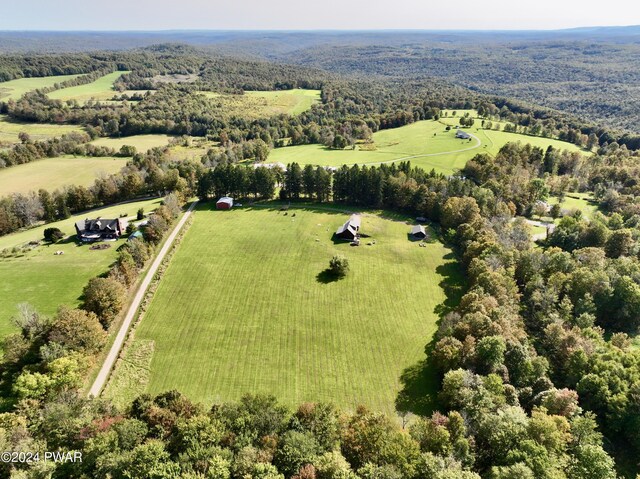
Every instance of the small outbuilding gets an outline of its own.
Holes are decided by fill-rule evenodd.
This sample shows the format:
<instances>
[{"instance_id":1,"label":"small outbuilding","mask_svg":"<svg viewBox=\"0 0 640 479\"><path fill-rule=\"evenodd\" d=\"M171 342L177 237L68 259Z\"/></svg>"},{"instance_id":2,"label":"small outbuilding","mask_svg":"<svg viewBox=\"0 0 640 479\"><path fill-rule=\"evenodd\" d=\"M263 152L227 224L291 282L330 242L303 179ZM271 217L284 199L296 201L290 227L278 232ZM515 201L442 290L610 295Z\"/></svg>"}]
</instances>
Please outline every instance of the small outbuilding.
<instances>
[{"instance_id":1,"label":"small outbuilding","mask_svg":"<svg viewBox=\"0 0 640 479\"><path fill-rule=\"evenodd\" d=\"M232 208L233 206L233 199L229 197L222 197L217 201L216 206L217 209L222 209L227 210Z\"/></svg>"},{"instance_id":2,"label":"small outbuilding","mask_svg":"<svg viewBox=\"0 0 640 479\"><path fill-rule=\"evenodd\" d=\"M128 241L132 241L138 239L142 239L143 237L142 231L138 230L130 234L127 240Z\"/></svg>"},{"instance_id":3,"label":"small outbuilding","mask_svg":"<svg viewBox=\"0 0 640 479\"><path fill-rule=\"evenodd\" d=\"M412 227L411 232L412 237L413 237L417 239L425 239L427 235L426 232L425 227L422 225L417 225Z\"/></svg>"},{"instance_id":4,"label":"small outbuilding","mask_svg":"<svg viewBox=\"0 0 640 479\"><path fill-rule=\"evenodd\" d=\"M468 133L460 129L458 129L456 133L456 138L465 139L470 139L471 137L472 136Z\"/></svg>"},{"instance_id":5,"label":"small outbuilding","mask_svg":"<svg viewBox=\"0 0 640 479\"><path fill-rule=\"evenodd\" d=\"M359 236L359 232L361 224L361 218L359 214L355 214L350 217L348 221L338 228L335 234L336 237L346 240L353 241Z\"/></svg>"}]
</instances>

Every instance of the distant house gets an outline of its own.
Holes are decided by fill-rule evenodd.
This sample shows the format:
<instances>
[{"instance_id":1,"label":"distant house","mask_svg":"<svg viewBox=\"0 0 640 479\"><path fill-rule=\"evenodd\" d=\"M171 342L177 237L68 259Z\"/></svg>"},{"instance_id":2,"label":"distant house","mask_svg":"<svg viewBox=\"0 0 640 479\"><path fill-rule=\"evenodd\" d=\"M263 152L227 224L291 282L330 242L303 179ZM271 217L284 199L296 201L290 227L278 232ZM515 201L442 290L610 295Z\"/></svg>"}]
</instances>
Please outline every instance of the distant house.
<instances>
[{"instance_id":1,"label":"distant house","mask_svg":"<svg viewBox=\"0 0 640 479\"><path fill-rule=\"evenodd\" d=\"M106 219L99 218L95 219L87 219L76 222L75 226L78 239L84 242L118 239L126 229L126 224L124 220L120 219Z\"/></svg>"},{"instance_id":2,"label":"distant house","mask_svg":"<svg viewBox=\"0 0 640 479\"><path fill-rule=\"evenodd\" d=\"M233 199L229 197L222 197L217 201L216 205L216 209L231 209L233 206Z\"/></svg>"},{"instance_id":3,"label":"distant house","mask_svg":"<svg viewBox=\"0 0 640 479\"><path fill-rule=\"evenodd\" d=\"M423 225L415 225L417 226L413 226L411 230L411 234L414 238L419 239L423 239L427 236L425 228Z\"/></svg>"},{"instance_id":4,"label":"distant house","mask_svg":"<svg viewBox=\"0 0 640 479\"><path fill-rule=\"evenodd\" d=\"M472 136L468 133L460 129L458 129L456 133L456 138L465 139L470 139L471 137Z\"/></svg>"},{"instance_id":5,"label":"distant house","mask_svg":"<svg viewBox=\"0 0 640 479\"><path fill-rule=\"evenodd\" d=\"M339 227L335 234L335 237L351 241L355 240L358 237L361 224L361 220L360 215L354 213L349 219L349 220Z\"/></svg>"}]
</instances>

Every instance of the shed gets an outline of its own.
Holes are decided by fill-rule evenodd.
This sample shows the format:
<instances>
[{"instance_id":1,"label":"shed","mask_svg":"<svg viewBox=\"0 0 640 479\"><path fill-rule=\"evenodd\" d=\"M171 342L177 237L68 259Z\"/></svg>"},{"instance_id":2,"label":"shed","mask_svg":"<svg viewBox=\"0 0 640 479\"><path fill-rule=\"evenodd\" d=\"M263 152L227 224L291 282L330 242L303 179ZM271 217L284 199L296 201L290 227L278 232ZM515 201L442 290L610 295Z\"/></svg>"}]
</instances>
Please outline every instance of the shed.
<instances>
[{"instance_id":1,"label":"shed","mask_svg":"<svg viewBox=\"0 0 640 479\"><path fill-rule=\"evenodd\" d=\"M233 206L233 199L229 197L222 197L217 201L216 205L216 209L231 209Z\"/></svg>"},{"instance_id":2,"label":"shed","mask_svg":"<svg viewBox=\"0 0 640 479\"><path fill-rule=\"evenodd\" d=\"M139 230L137 230L130 234L127 240L128 241L132 241L136 239L141 239L143 236L142 232Z\"/></svg>"},{"instance_id":3,"label":"shed","mask_svg":"<svg viewBox=\"0 0 640 479\"><path fill-rule=\"evenodd\" d=\"M423 239L427 236L425 228L423 225L417 225L412 227L411 231L411 235L415 238L419 239Z\"/></svg>"},{"instance_id":4,"label":"shed","mask_svg":"<svg viewBox=\"0 0 640 479\"><path fill-rule=\"evenodd\" d=\"M470 139L471 137L472 136L468 133L460 129L458 129L456 133L456 138L465 139Z\"/></svg>"},{"instance_id":5,"label":"shed","mask_svg":"<svg viewBox=\"0 0 640 479\"><path fill-rule=\"evenodd\" d=\"M354 213L349 219L349 220L339 227L335 234L339 238L352 241L358 237L361 224L361 220L360 215Z\"/></svg>"}]
</instances>

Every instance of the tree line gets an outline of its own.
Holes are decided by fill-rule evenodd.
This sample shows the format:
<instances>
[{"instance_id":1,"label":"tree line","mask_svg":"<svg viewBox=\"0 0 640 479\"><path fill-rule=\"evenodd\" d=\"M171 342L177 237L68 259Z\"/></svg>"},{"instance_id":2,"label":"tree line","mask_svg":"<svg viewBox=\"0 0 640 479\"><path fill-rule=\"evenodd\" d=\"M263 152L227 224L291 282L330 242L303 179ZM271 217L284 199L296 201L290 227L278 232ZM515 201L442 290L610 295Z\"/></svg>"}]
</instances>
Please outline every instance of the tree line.
<instances>
[{"instance_id":1,"label":"tree line","mask_svg":"<svg viewBox=\"0 0 640 479\"><path fill-rule=\"evenodd\" d=\"M28 228L40 222L47 223L67 218L73 214L94 208L140 197L158 196L168 192L177 192L186 196L197 190L197 179L204 166L191 162L171 162L161 150L155 149L143 155L135 154L132 160L118 173L97 178L91 187L69 186L53 191L43 189L25 194L19 193L0 198L0 235L8 234L22 228Z\"/></svg>"}]
</instances>

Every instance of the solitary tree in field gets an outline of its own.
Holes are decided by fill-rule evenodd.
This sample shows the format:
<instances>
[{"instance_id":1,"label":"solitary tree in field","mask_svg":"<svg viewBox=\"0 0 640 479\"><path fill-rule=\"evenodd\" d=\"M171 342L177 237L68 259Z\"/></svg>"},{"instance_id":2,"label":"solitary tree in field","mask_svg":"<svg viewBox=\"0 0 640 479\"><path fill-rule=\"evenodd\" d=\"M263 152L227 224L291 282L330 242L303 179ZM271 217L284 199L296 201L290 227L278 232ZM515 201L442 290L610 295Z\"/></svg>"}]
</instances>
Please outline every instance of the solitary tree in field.
<instances>
[{"instance_id":1,"label":"solitary tree in field","mask_svg":"<svg viewBox=\"0 0 640 479\"><path fill-rule=\"evenodd\" d=\"M330 261L329 269L332 274L337 277L345 277L349 270L349 263L347 258L337 255L335 255Z\"/></svg>"}]
</instances>

